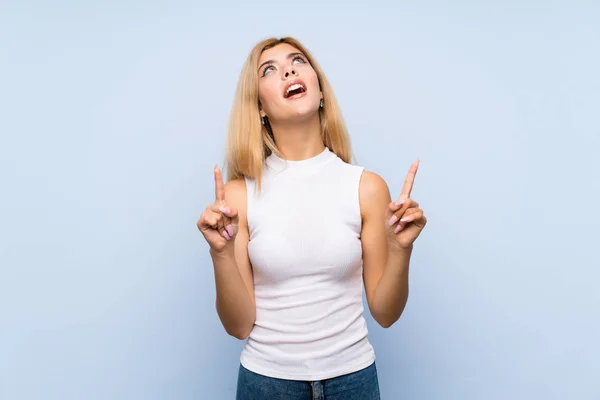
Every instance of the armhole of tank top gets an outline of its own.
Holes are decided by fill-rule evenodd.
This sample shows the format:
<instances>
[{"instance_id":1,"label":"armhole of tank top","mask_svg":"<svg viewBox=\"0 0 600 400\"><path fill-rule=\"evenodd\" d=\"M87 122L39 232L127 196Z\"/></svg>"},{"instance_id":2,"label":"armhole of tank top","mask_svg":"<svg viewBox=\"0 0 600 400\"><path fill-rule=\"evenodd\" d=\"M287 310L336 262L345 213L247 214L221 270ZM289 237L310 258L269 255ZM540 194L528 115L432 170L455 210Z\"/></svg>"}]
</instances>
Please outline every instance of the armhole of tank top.
<instances>
[{"instance_id":1,"label":"armhole of tank top","mask_svg":"<svg viewBox=\"0 0 600 400\"><path fill-rule=\"evenodd\" d=\"M246 186L246 219L248 231L248 235L250 236L252 229L252 221L251 217L252 205L252 201L254 197L255 188L255 184L254 180L244 177L245 182Z\"/></svg>"},{"instance_id":2,"label":"armhole of tank top","mask_svg":"<svg viewBox=\"0 0 600 400\"><path fill-rule=\"evenodd\" d=\"M356 202L356 208L355 212L357 213L357 223L359 230L359 232L362 231L362 217L360 199L360 185L365 168L363 166L353 165L356 172L355 184L354 185L354 190Z\"/></svg>"}]
</instances>

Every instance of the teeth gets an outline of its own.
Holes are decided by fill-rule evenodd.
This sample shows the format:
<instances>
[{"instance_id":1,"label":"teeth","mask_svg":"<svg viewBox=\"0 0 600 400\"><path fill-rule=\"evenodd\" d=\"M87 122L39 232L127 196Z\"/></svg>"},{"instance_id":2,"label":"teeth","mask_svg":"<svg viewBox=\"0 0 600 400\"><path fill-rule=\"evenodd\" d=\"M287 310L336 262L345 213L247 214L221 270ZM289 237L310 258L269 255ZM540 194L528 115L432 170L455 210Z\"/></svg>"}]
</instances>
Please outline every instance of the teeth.
<instances>
[{"instance_id":1,"label":"teeth","mask_svg":"<svg viewBox=\"0 0 600 400\"><path fill-rule=\"evenodd\" d=\"M288 92L304 87L300 84L295 84L288 87L288 88L286 93L290 93Z\"/></svg>"}]
</instances>

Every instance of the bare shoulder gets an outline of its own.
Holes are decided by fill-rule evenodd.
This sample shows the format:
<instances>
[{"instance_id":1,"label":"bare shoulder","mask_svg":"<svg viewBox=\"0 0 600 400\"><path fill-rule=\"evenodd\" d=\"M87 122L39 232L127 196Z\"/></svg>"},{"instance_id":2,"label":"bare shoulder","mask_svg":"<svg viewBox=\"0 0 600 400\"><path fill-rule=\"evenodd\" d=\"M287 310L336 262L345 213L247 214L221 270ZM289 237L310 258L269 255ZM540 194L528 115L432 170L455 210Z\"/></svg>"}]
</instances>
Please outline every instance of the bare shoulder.
<instances>
[{"instance_id":1,"label":"bare shoulder","mask_svg":"<svg viewBox=\"0 0 600 400\"><path fill-rule=\"evenodd\" d=\"M390 192L387 184L381 176L371 171L364 170L360 179L359 192L359 198L361 211L361 215L364 217L381 208L383 204L385 208L391 200Z\"/></svg>"},{"instance_id":2,"label":"bare shoulder","mask_svg":"<svg viewBox=\"0 0 600 400\"><path fill-rule=\"evenodd\" d=\"M246 207L246 184L244 178L238 178L230 181L225 184L225 199L227 203L233 207L238 209L238 211L245 211Z\"/></svg>"},{"instance_id":3,"label":"bare shoulder","mask_svg":"<svg viewBox=\"0 0 600 400\"><path fill-rule=\"evenodd\" d=\"M366 170L365 169L361 176L360 185L360 191L361 195L372 196L379 196L389 194L389 190L386 182L381 176L376 173Z\"/></svg>"}]
</instances>

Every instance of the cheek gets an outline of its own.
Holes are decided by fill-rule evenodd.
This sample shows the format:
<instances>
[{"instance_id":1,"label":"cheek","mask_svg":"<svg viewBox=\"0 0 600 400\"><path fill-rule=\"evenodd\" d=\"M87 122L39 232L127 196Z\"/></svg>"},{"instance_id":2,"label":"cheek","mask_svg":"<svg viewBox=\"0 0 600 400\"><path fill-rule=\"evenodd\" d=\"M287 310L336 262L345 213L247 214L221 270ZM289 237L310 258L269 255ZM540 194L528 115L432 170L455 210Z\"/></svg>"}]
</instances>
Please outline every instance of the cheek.
<instances>
[{"instance_id":1,"label":"cheek","mask_svg":"<svg viewBox=\"0 0 600 400\"><path fill-rule=\"evenodd\" d=\"M320 91L320 87L316 73L313 70L312 72L309 76L307 84L315 91L319 92Z\"/></svg>"},{"instance_id":2,"label":"cheek","mask_svg":"<svg viewBox=\"0 0 600 400\"><path fill-rule=\"evenodd\" d=\"M274 102L276 99L277 94L275 88L267 86L268 85L264 85L260 87L259 88L259 99L263 108L268 109L269 109L270 104Z\"/></svg>"}]
</instances>

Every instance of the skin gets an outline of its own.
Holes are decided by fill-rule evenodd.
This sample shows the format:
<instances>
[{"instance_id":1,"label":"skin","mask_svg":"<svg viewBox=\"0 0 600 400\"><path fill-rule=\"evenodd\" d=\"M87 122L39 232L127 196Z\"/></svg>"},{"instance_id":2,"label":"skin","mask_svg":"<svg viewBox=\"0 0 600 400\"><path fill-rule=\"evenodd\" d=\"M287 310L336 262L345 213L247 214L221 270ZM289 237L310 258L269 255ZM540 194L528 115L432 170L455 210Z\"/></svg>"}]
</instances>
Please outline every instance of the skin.
<instances>
[{"instance_id":1,"label":"skin","mask_svg":"<svg viewBox=\"0 0 600 400\"><path fill-rule=\"evenodd\" d=\"M367 171L363 173L359 190L359 195L363 223L361 233L361 240L363 252L363 276L368 305L374 319L384 328L390 327L398 320L404 309L408 298L408 270L414 242L425 227L427 220L417 202L410 198L419 163L415 161L411 166L407 175L400 195L393 203L386 183L379 175Z\"/></svg>"},{"instance_id":2,"label":"skin","mask_svg":"<svg viewBox=\"0 0 600 400\"><path fill-rule=\"evenodd\" d=\"M216 308L220 319L227 333L241 340L245 339L253 328L256 315L252 269L248 256L248 245L249 237L246 218L246 189L244 180L233 180L224 185L220 169L215 165L214 169L215 191L215 202L207 207L196 224L210 247L210 254L213 262L216 287Z\"/></svg>"},{"instance_id":3,"label":"skin","mask_svg":"<svg viewBox=\"0 0 600 400\"><path fill-rule=\"evenodd\" d=\"M380 175L364 170L359 187L359 196L362 221L361 240L363 252L363 271L365 290L370 311L376 321L383 327L390 327L401 315L408 299L408 273L413 244L425 226L427 221L418 203L410 198L419 164L418 160L411 165L398 200L393 202L387 185ZM229 334L242 340L249 335L253 327L256 315L252 269L247 250L249 238L246 216L246 187L243 179L236 179L224 184L221 172L215 164L214 170L215 190L215 202L207 207L196 224L209 245L214 267L217 297L216 301L217 311L224 327ZM278 147L287 160L301 160L319 155L325 148L321 138L319 114L320 101L322 97L316 73L305 57L289 44L281 44L262 53L258 65L260 114L268 118ZM302 95L289 100L284 97L286 85L294 79L300 79L308 90Z\"/></svg>"},{"instance_id":4,"label":"skin","mask_svg":"<svg viewBox=\"0 0 600 400\"><path fill-rule=\"evenodd\" d=\"M320 153L325 149L321 137L321 131L319 113L320 102L323 96L319 86L317 74L309 63L304 55L298 54L298 50L289 44L281 44L263 52L259 60L257 73L259 78L258 89L261 116L266 116L270 122L278 148L288 160L298 160L307 159ZM306 93L300 98L288 99L284 98L285 87L289 82L298 79L306 85Z\"/></svg>"}]
</instances>

